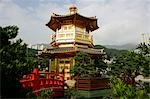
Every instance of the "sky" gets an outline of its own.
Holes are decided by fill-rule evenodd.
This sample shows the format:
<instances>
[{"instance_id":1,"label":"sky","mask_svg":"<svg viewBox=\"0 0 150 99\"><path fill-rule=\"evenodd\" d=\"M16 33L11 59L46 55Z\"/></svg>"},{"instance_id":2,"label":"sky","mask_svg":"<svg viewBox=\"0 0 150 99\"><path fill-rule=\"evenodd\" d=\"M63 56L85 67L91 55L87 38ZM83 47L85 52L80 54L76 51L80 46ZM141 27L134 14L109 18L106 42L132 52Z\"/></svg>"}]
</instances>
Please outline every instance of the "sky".
<instances>
[{"instance_id":1,"label":"sky","mask_svg":"<svg viewBox=\"0 0 150 99\"><path fill-rule=\"evenodd\" d=\"M0 0L0 26L4 27L10 25L17 25L19 28L19 33L17 38L22 38L25 43L34 45L32 44L50 43L51 39L51 34L54 32L44 25L49 21L52 14L53 13L60 14L64 15L69 13L69 7L73 5L75 5L78 9L78 13L79 13L84 16L90 17L95 16L98 18L98 23L99 29L96 30L92 33L94 38L94 44L109 45L120 45L130 43L138 43L141 41L142 35L140 34L145 33L146 37L150 36L150 0Z\"/></svg>"}]
</instances>

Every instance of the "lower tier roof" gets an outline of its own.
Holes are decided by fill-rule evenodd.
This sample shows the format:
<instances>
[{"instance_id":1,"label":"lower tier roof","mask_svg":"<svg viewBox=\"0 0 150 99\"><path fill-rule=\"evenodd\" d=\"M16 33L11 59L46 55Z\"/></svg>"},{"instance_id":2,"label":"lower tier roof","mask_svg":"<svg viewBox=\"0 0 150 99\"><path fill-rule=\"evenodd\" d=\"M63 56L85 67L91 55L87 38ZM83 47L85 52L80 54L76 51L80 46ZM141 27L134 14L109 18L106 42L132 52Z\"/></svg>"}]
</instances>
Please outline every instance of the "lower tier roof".
<instances>
[{"instance_id":1,"label":"lower tier roof","mask_svg":"<svg viewBox=\"0 0 150 99\"><path fill-rule=\"evenodd\" d=\"M77 52L83 52L93 55L100 56L105 55L105 53L103 49L99 49L89 48L73 47L64 47L60 48L54 48L46 49L41 52L39 56L43 57L46 56L51 57L55 55L62 55L68 53L73 54Z\"/></svg>"}]
</instances>

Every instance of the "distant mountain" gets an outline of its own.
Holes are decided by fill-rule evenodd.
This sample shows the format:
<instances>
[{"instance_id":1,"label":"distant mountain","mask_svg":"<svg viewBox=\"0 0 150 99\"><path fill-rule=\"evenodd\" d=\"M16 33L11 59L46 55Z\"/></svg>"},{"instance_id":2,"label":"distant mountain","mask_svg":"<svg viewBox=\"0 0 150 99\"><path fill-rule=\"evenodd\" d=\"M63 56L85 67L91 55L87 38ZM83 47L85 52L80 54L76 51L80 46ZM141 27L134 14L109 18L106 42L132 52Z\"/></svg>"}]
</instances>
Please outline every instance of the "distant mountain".
<instances>
[{"instance_id":1,"label":"distant mountain","mask_svg":"<svg viewBox=\"0 0 150 99\"><path fill-rule=\"evenodd\" d=\"M115 48L116 49L112 48L108 48L104 46L100 45L94 45L94 48L99 49L104 49L104 51L105 51L107 55L107 59L114 58L112 57L120 56L122 54L128 53L128 50L120 50L122 49L119 50Z\"/></svg>"},{"instance_id":2,"label":"distant mountain","mask_svg":"<svg viewBox=\"0 0 150 99\"><path fill-rule=\"evenodd\" d=\"M129 44L119 45L104 45L105 47L114 49L123 50L132 50L136 49L137 45L135 44L127 43Z\"/></svg>"}]
</instances>

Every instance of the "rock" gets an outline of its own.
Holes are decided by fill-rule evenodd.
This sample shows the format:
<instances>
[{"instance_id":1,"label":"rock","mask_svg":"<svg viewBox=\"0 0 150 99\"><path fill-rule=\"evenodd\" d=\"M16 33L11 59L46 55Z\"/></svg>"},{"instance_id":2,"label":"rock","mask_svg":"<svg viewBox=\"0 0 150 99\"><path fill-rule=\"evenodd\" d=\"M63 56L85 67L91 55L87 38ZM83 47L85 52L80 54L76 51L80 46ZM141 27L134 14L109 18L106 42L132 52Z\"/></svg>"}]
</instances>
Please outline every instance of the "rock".
<instances>
[{"instance_id":1,"label":"rock","mask_svg":"<svg viewBox=\"0 0 150 99\"><path fill-rule=\"evenodd\" d=\"M69 88L71 88L75 87L75 85L76 81L74 80L66 80L65 82Z\"/></svg>"}]
</instances>

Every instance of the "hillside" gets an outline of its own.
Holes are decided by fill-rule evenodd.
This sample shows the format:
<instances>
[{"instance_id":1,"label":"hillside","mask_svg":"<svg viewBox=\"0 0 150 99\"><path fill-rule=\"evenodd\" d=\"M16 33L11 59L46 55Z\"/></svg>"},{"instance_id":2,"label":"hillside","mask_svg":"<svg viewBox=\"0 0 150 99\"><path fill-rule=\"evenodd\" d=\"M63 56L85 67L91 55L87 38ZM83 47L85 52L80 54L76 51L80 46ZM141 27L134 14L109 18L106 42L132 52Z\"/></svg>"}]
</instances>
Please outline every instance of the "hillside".
<instances>
[{"instance_id":1,"label":"hillside","mask_svg":"<svg viewBox=\"0 0 150 99\"><path fill-rule=\"evenodd\" d=\"M123 50L134 50L136 48L136 44L135 44L127 43L129 44L119 45L102 45L108 48L116 49Z\"/></svg>"},{"instance_id":2,"label":"hillside","mask_svg":"<svg viewBox=\"0 0 150 99\"><path fill-rule=\"evenodd\" d=\"M118 56L123 53L127 53L129 51L127 50L121 50L110 48L104 47L106 46L99 45L95 45L94 48L99 49L105 48L104 49L104 51L107 53L108 59L112 58L116 56Z\"/></svg>"}]
</instances>

